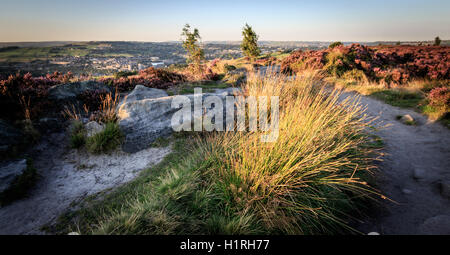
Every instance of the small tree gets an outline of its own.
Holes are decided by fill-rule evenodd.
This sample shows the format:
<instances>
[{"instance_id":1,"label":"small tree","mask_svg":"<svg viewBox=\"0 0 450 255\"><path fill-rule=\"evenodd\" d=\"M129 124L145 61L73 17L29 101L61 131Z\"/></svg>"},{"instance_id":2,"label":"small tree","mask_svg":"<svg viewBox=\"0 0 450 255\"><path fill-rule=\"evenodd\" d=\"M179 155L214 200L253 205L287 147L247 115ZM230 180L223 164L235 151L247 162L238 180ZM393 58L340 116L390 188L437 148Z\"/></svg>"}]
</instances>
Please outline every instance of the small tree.
<instances>
[{"instance_id":1,"label":"small tree","mask_svg":"<svg viewBox=\"0 0 450 255\"><path fill-rule=\"evenodd\" d=\"M204 52L199 43L201 39L198 29L196 27L192 32L189 24L186 24L182 31L182 35L181 33L182 39L182 44L184 49L188 52L187 63L193 65L196 71L200 71L202 62L203 61L205 60Z\"/></svg>"},{"instance_id":2,"label":"small tree","mask_svg":"<svg viewBox=\"0 0 450 255\"><path fill-rule=\"evenodd\" d=\"M334 42L329 45L329 48L332 49L338 46L344 45L341 43L343 42L336 41L338 42Z\"/></svg>"},{"instance_id":3,"label":"small tree","mask_svg":"<svg viewBox=\"0 0 450 255\"><path fill-rule=\"evenodd\" d=\"M434 44L435 46L439 46L441 44L441 40L438 35L434 40L435 41Z\"/></svg>"},{"instance_id":4,"label":"small tree","mask_svg":"<svg viewBox=\"0 0 450 255\"><path fill-rule=\"evenodd\" d=\"M242 33L243 37L243 40L241 44L241 48L243 52L243 53L246 57L253 58L257 57L260 55L261 51L257 44L258 38L258 36L248 24L246 24L243 29Z\"/></svg>"}]
</instances>

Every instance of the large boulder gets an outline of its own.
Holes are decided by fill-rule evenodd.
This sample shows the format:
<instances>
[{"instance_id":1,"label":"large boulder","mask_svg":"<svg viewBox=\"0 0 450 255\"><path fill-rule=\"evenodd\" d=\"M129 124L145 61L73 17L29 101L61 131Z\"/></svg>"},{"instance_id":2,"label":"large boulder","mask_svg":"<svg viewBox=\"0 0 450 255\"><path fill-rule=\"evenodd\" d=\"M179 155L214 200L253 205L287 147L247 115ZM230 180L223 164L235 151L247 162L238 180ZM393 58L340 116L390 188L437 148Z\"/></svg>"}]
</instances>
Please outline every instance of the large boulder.
<instances>
[{"instance_id":1,"label":"large boulder","mask_svg":"<svg viewBox=\"0 0 450 255\"><path fill-rule=\"evenodd\" d=\"M66 101L75 100L77 96L81 94L86 91L107 91L112 92L111 87L99 82L93 81L84 81L80 82L77 82L59 85L54 86L49 89L49 98L53 100L62 101Z\"/></svg>"},{"instance_id":2,"label":"large boulder","mask_svg":"<svg viewBox=\"0 0 450 255\"><path fill-rule=\"evenodd\" d=\"M125 97L121 102L119 106L124 103L128 101L133 101L147 99L152 99L164 97L167 97L168 95L164 90L152 88L149 88L142 85L137 85L132 92Z\"/></svg>"},{"instance_id":3,"label":"large boulder","mask_svg":"<svg viewBox=\"0 0 450 255\"><path fill-rule=\"evenodd\" d=\"M14 181L26 171L27 167L27 163L25 159L21 160L20 160L8 163L7 164L0 167L0 194L9 189L10 189Z\"/></svg>"},{"instance_id":4,"label":"large boulder","mask_svg":"<svg viewBox=\"0 0 450 255\"><path fill-rule=\"evenodd\" d=\"M162 90L148 88L141 86L137 86L135 90L126 98L122 102L118 107L119 126L125 135L125 139L122 148L126 152L133 153L149 147L157 138L167 136L173 132L172 121L173 114L181 109L181 106L177 108L172 108L172 101L177 96L169 96ZM208 96L218 96L222 102L225 112L225 99L227 95L232 95L234 90L223 90L218 93L205 93L201 95L203 101ZM184 95L190 100L191 108L193 110L194 95ZM203 108L202 112L206 112L210 109ZM194 119L193 114L191 114L191 120ZM155 97L160 95L163 97Z\"/></svg>"},{"instance_id":5,"label":"large boulder","mask_svg":"<svg viewBox=\"0 0 450 255\"><path fill-rule=\"evenodd\" d=\"M21 131L15 128L6 122L2 120L0 120L0 156L4 156L3 155L11 152L15 146L19 145L22 141L23 135Z\"/></svg>"}]
</instances>

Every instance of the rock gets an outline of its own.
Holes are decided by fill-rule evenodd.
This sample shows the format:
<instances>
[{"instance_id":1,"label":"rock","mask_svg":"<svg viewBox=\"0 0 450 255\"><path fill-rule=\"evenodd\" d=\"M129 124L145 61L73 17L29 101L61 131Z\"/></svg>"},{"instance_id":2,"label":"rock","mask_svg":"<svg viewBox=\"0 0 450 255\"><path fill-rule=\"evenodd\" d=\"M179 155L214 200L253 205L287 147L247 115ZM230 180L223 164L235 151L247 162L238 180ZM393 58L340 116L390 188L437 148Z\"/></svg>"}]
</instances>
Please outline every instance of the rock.
<instances>
[{"instance_id":1,"label":"rock","mask_svg":"<svg viewBox=\"0 0 450 255\"><path fill-rule=\"evenodd\" d=\"M371 232L366 235L381 235L377 232Z\"/></svg>"},{"instance_id":2,"label":"rock","mask_svg":"<svg viewBox=\"0 0 450 255\"><path fill-rule=\"evenodd\" d=\"M0 155L8 154L9 153L13 150L14 146L18 145L22 142L23 134L21 131L15 128L8 123L2 120L0 120Z\"/></svg>"},{"instance_id":3,"label":"rock","mask_svg":"<svg viewBox=\"0 0 450 255\"><path fill-rule=\"evenodd\" d=\"M98 123L99 122L92 121L90 122L89 122L85 125L86 133L87 137L89 137L93 136L98 133L99 133L104 130L105 126Z\"/></svg>"},{"instance_id":4,"label":"rock","mask_svg":"<svg viewBox=\"0 0 450 255\"><path fill-rule=\"evenodd\" d=\"M119 103L118 108L123 104L129 101L134 101L146 99L154 99L163 97L167 97L168 95L164 90L152 88L149 88L142 85L136 85L133 91L130 93Z\"/></svg>"},{"instance_id":5,"label":"rock","mask_svg":"<svg viewBox=\"0 0 450 255\"><path fill-rule=\"evenodd\" d=\"M414 179L424 179L426 176L426 171L420 168L415 168L413 172L413 175Z\"/></svg>"},{"instance_id":6,"label":"rock","mask_svg":"<svg viewBox=\"0 0 450 255\"><path fill-rule=\"evenodd\" d=\"M15 179L23 174L27 168L27 163L25 159L24 159L16 161L12 162L11 162L1 167L0 168L0 193L5 192L3 191L8 190Z\"/></svg>"},{"instance_id":7,"label":"rock","mask_svg":"<svg viewBox=\"0 0 450 255\"><path fill-rule=\"evenodd\" d=\"M409 189L402 189L402 192L405 194L412 194L412 191Z\"/></svg>"},{"instance_id":8,"label":"rock","mask_svg":"<svg viewBox=\"0 0 450 255\"><path fill-rule=\"evenodd\" d=\"M49 99L66 101L69 100L75 100L77 96L81 94L86 91L93 91L100 90L112 92L111 87L99 82L93 81L81 81L83 82L78 82L59 85L54 86L49 89Z\"/></svg>"},{"instance_id":9,"label":"rock","mask_svg":"<svg viewBox=\"0 0 450 255\"><path fill-rule=\"evenodd\" d=\"M172 108L172 101L176 96L169 96L159 91L141 86L137 86L134 91L130 93L131 97L130 96L123 100L118 109L119 125L125 136L124 142L122 148L126 152L133 153L149 147L157 138L170 135L173 131L171 123L173 114L182 108ZM202 102L206 96L218 96L225 107L225 98L231 92L223 92L220 94L214 94L204 93L202 96ZM194 95L184 95L190 99L191 109L193 109ZM164 97L154 97L157 95L164 95ZM207 112L209 109L202 109ZM191 114L191 120L194 118Z\"/></svg>"},{"instance_id":10,"label":"rock","mask_svg":"<svg viewBox=\"0 0 450 255\"><path fill-rule=\"evenodd\" d=\"M71 232L66 235L80 235L80 233L76 232Z\"/></svg>"},{"instance_id":11,"label":"rock","mask_svg":"<svg viewBox=\"0 0 450 255\"><path fill-rule=\"evenodd\" d=\"M414 124L415 122L414 118L411 115L407 114L402 116L401 115L400 120L403 124L410 125Z\"/></svg>"},{"instance_id":12,"label":"rock","mask_svg":"<svg viewBox=\"0 0 450 255\"><path fill-rule=\"evenodd\" d=\"M446 198L450 199L450 181L440 181L439 184L441 195Z\"/></svg>"},{"instance_id":13,"label":"rock","mask_svg":"<svg viewBox=\"0 0 450 255\"><path fill-rule=\"evenodd\" d=\"M420 234L429 235L450 235L450 216L448 215L440 215L426 219L423 224L420 226L419 230Z\"/></svg>"}]
</instances>

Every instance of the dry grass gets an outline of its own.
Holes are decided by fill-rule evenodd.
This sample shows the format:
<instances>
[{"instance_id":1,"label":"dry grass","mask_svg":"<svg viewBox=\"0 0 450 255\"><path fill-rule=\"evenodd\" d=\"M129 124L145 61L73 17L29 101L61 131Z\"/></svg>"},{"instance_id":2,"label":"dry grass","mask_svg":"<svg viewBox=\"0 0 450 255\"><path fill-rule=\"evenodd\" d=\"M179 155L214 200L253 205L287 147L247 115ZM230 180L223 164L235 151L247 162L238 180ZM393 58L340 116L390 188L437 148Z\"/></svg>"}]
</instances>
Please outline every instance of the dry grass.
<instances>
[{"instance_id":1,"label":"dry grass","mask_svg":"<svg viewBox=\"0 0 450 255\"><path fill-rule=\"evenodd\" d=\"M315 72L307 72L291 81L287 81L285 76L271 74L264 76L250 75L244 88L245 94L255 96L280 96L280 110L279 139L273 143L260 143L260 132L248 133L235 132L219 133L209 136L202 145L208 158L214 162L211 172L224 200L231 207L242 213L253 212L269 232L279 232L291 234L326 232L336 225L345 226L342 218L345 205L350 205L354 197L367 195L374 192L360 176L371 171L370 163L372 150L363 145L367 142L364 131L371 122L363 116L363 111L356 98L348 98L339 102L339 91L328 92L313 85L320 81Z\"/></svg>"}]
</instances>

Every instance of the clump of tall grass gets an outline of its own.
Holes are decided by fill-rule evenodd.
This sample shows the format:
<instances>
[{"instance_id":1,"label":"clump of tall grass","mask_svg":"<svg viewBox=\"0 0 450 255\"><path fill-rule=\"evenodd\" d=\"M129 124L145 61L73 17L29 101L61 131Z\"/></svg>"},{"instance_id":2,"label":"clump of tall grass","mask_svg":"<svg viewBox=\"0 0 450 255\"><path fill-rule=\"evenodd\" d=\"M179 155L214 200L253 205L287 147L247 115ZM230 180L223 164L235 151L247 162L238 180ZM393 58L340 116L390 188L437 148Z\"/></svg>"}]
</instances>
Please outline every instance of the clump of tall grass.
<instances>
[{"instance_id":1,"label":"clump of tall grass","mask_svg":"<svg viewBox=\"0 0 450 255\"><path fill-rule=\"evenodd\" d=\"M368 196L373 191L361 177L370 171L371 149L363 144L367 142L364 131L370 123L363 114L363 109L356 98L339 99L340 93L336 90L331 92L315 86L318 82L317 76L309 71L293 80L286 80L283 76L271 74L264 76L250 75L244 89L245 94L255 96L279 96L280 106L279 139L272 143L260 143L260 132L245 133L237 132L217 133L208 137L202 145L211 164L209 172L217 191L226 207L237 213L250 212L262 221L263 227L270 233L302 234L328 232L337 227L342 229L345 225L343 218L347 209L351 209L355 197Z\"/></svg>"},{"instance_id":2,"label":"clump of tall grass","mask_svg":"<svg viewBox=\"0 0 450 255\"><path fill-rule=\"evenodd\" d=\"M120 99L118 91L117 90L113 97L111 93L104 95L106 96L101 95L99 99L100 99L101 103L98 111L97 111L91 115L90 119L93 120L103 123L113 123L117 122L118 118L116 110L118 104Z\"/></svg>"},{"instance_id":3,"label":"clump of tall grass","mask_svg":"<svg viewBox=\"0 0 450 255\"><path fill-rule=\"evenodd\" d=\"M123 134L118 124L112 122L108 122L105 126L104 130L92 136L87 138L86 143L86 147L89 152L97 154L100 153L105 153L110 152L117 148L122 142L123 138Z\"/></svg>"}]
</instances>

